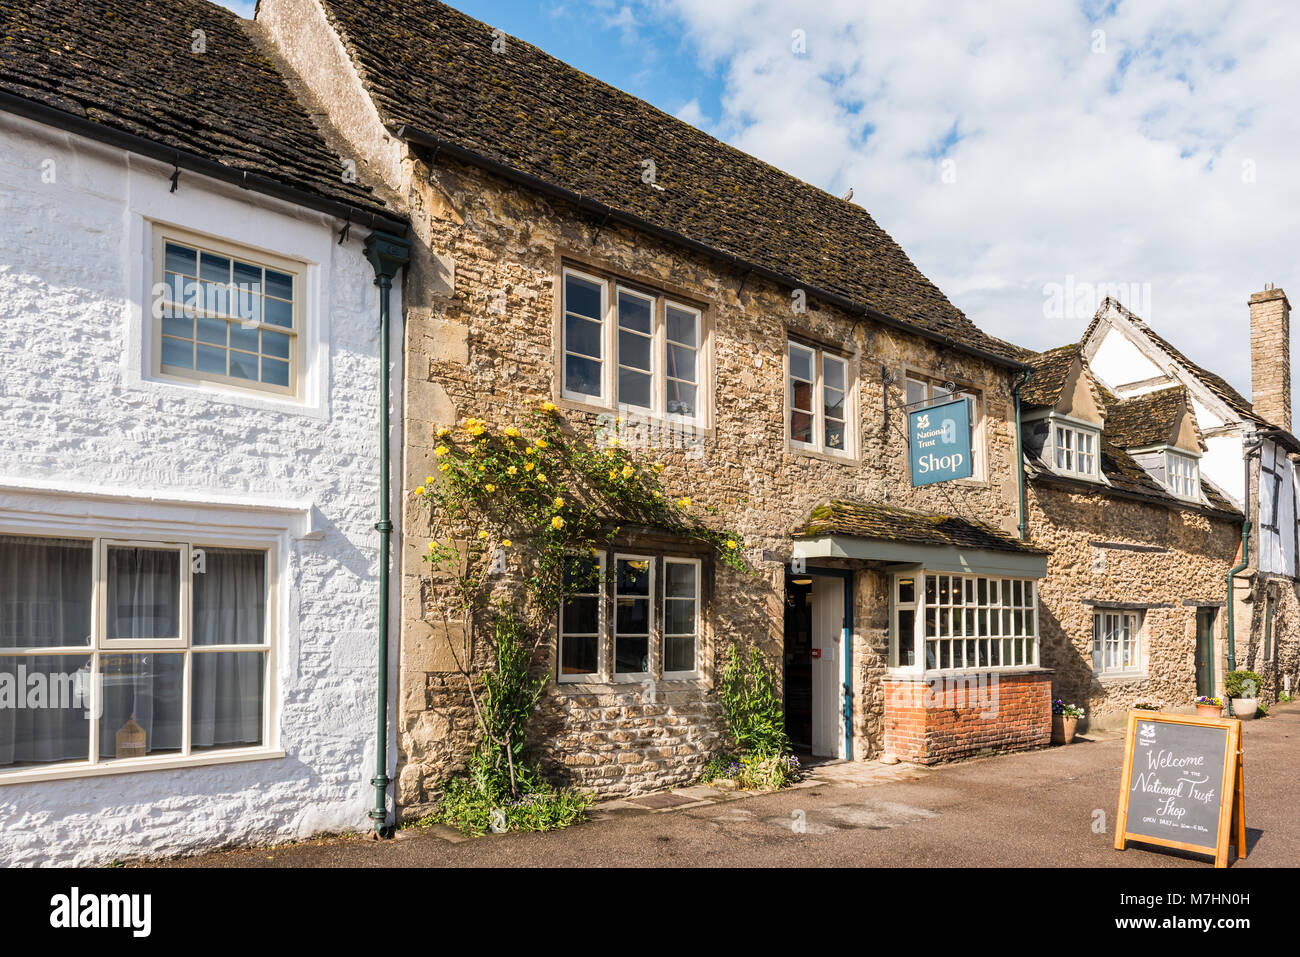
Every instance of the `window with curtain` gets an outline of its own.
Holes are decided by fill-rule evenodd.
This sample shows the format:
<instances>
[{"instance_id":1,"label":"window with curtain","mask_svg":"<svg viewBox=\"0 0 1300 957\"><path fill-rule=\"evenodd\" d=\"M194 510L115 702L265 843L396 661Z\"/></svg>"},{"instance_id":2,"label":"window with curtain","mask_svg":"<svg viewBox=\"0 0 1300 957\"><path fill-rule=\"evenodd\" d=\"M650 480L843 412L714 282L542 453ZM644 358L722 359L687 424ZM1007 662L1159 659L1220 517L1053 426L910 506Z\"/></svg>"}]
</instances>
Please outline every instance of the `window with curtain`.
<instances>
[{"instance_id":1,"label":"window with curtain","mask_svg":"<svg viewBox=\"0 0 1300 957\"><path fill-rule=\"evenodd\" d=\"M270 641L268 618L268 555L265 550L211 547L195 544L118 542L0 535L0 770L39 766L99 764L266 745L265 707Z\"/></svg>"}]
</instances>

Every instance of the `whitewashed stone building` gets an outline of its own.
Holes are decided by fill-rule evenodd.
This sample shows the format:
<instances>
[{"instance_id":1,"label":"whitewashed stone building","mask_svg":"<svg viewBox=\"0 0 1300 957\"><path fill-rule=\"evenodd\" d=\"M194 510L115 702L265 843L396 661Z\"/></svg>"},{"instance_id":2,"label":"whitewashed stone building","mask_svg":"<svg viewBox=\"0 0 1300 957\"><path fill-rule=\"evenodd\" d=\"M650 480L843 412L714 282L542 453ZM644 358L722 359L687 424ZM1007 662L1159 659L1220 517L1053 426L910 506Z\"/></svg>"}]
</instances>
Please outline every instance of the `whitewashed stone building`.
<instances>
[{"instance_id":1,"label":"whitewashed stone building","mask_svg":"<svg viewBox=\"0 0 1300 957\"><path fill-rule=\"evenodd\" d=\"M0 44L0 430L0 864L97 863L231 843L284 840L326 830L368 827L376 759L377 559L380 482L380 291L375 272L394 270L374 236L404 231L403 221L353 178L237 16L202 1L43 4L38 19L8 0Z\"/></svg>"}]
</instances>

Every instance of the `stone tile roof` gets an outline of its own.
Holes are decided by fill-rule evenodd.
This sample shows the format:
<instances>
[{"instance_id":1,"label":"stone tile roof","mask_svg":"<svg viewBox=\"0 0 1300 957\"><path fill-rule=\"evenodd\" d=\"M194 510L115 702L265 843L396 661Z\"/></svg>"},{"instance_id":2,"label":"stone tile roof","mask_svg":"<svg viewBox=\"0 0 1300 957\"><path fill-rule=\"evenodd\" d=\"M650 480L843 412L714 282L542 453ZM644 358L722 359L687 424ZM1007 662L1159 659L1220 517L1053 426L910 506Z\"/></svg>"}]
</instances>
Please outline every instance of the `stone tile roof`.
<instances>
[{"instance_id":1,"label":"stone tile roof","mask_svg":"<svg viewBox=\"0 0 1300 957\"><path fill-rule=\"evenodd\" d=\"M1110 440L1118 446L1128 450L1167 443L1181 413L1191 411L1189 395L1185 386L1176 386L1161 389L1120 400L1110 396L1104 430Z\"/></svg>"},{"instance_id":2,"label":"stone tile roof","mask_svg":"<svg viewBox=\"0 0 1300 957\"><path fill-rule=\"evenodd\" d=\"M888 505L831 501L813 509L807 522L793 533L797 537L814 537L838 535L925 545L966 547L979 549L1040 554L1044 551L988 525L954 516L913 511Z\"/></svg>"},{"instance_id":3,"label":"stone tile roof","mask_svg":"<svg viewBox=\"0 0 1300 957\"><path fill-rule=\"evenodd\" d=\"M586 75L521 40L506 37L504 52L493 52L493 29L435 0L322 0L322 5L350 53L383 120L392 127L409 126L426 135L752 265L833 294L958 347L1005 357L1000 341L982 332L933 285L867 212L725 144L637 98ZM654 161L657 187L642 182L644 160Z\"/></svg>"},{"instance_id":4,"label":"stone tile roof","mask_svg":"<svg viewBox=\"0 0 1300 957\"><path fill-rule=\"evenodd\" d=\"M205 0L0 0L0 91L64 113L311 194L386 218L402 220L359 184L343 182L343 159L330 149L269 59L259 52L238 16ZM205 52L191 52L197 30L202 30Z\"/></svg>"},{"instance_id":5,"label":"stone tile roof","mask_svg":"<svg viewBox=\"0 0 1300 957\"><path fill-rule=\"evenodd\" d=\"M1022 360L1031 366L1030 374L1020 391L1022 405L1029 407L1050 407L1056 405L1074 360L1080 353L1078 344L1070 344L1037 354L1030 354Z\"/></svg>"}]
</instances>

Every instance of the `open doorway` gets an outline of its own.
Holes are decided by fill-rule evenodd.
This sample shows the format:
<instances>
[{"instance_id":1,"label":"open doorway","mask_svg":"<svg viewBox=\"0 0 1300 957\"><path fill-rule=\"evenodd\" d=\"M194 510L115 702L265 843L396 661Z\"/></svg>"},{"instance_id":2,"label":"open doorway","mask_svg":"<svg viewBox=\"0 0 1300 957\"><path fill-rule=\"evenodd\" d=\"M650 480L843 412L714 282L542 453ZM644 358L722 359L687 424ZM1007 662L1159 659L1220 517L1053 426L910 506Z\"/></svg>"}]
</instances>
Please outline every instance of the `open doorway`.
<instances>
[{"instance_id":1,"label":"open doorway","mask_svg":"<svg viewBox=\"0 0 1300 957\"><path fill-rule=\"evenodd\" d=\"M788 577L786 585L784 636L784 703L787 735L796 751L822 758L847 758L845 707L846 602L845 597L849 579L833 574L811 574Z\"/></svg>"}]
</instances>

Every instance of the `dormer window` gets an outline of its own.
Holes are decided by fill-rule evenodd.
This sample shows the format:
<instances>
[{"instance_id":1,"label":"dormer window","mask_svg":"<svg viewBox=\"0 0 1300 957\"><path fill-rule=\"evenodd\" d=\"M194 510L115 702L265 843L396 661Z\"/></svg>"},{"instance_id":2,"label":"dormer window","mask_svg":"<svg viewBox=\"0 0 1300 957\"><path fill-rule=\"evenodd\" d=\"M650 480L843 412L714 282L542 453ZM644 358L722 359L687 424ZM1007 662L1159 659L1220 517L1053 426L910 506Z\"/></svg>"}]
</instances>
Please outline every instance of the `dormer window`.
<instances>
[{"instance_id":1,"label":"dormer window","mask_svg":"<svg viewBox=\"0 0 1300 957\"><path fill-rule=\"evenodd\" d=\"M1196 499L1200 498L1198 460L1192 456L1168 450L1166 466L1167 485L1171 493L1183 499Z\"/></svg>"},{"instance_id":2,"label":"dormer window","mask_svg":"<svg viewBox=\"0 0 1300 957\"><path fill-rule=\"evenodd\" d=\"M1098 459L1097 452L1098 434L1096 430L1069 425L1053 423L1053 467L1057 473L1070 476L1091 479L1098 479Z\"/></svg>"}]
</instances>

